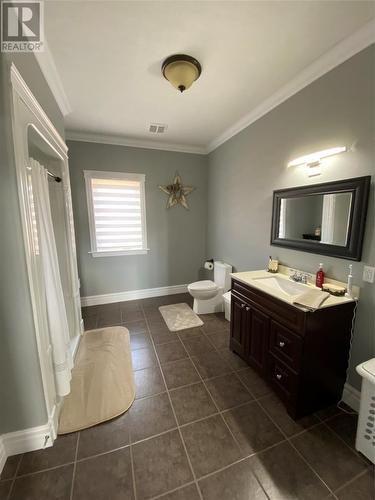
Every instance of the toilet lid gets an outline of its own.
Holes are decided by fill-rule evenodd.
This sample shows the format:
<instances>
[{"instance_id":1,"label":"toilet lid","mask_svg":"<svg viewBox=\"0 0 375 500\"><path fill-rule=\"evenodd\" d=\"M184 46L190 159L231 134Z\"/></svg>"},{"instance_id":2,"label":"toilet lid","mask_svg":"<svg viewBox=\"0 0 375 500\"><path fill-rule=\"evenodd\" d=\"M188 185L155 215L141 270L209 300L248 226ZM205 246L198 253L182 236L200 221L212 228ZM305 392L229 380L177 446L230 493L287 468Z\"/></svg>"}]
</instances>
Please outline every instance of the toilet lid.
<instances>
[{"instance_id":1,"label":"toilet lid","mask_svg":"<svg viewBox=\"0 0 375 500\"><path fill-rule=\"evenodd\" d=\"M219 288L217 284L210 280L201 280L203 281L198 281L190 284L187 289L194 290L203 290L207 291L212 290L216 290Z\"/></svg>"}]
</instances>

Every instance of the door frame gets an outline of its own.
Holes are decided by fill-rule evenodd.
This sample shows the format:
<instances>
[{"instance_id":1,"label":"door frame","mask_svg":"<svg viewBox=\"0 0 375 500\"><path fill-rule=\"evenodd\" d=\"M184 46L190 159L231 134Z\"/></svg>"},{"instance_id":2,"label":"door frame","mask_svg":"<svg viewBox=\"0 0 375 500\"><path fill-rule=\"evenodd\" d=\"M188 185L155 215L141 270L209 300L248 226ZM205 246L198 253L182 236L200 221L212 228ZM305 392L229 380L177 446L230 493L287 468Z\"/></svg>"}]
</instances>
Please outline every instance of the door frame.
<instances>
[{"instance_id":1,"label":"door frame","mask_svg":"<svg viewBox=\"0 0 375 500\"><path fill-rule=\"evenodd\" d=\"M43 340L49 336L48 320L43 298L39 292L36 263L33 253L32 215L30 208L30 192L28 185L27 173L29 153L29 146L28 137L30 127L34 130L45 145L58 159L61 169L67 225L66 235L69 249L69 264L72 287L71 293L75 300L75 308L77 335L82 334L83 328L80 306L79 281L77 267L75 239L69 175L67 148L66 144L28 87L13 62L10 69L10 78L12 99L11 114L16 173L19 204L30 293L38 354L50 436L49 445L57 436L58 413L60 402L57 398L52 367L45 354Z\"/></svg>"}]
</instances>

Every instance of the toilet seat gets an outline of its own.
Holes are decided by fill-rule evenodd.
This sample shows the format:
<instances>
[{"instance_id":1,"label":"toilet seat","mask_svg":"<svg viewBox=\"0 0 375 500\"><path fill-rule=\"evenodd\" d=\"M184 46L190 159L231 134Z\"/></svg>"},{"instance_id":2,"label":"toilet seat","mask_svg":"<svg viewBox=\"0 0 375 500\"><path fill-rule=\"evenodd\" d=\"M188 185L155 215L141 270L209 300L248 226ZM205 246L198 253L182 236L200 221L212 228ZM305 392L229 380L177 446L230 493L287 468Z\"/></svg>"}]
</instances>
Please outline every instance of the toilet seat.
<instances>
[{"instance_id":1,"label":"toilet seat","mask_svg":"<svg viewBox=\"0 0 375 500\"><path fill-rule=\"evenodd\" d=\"M194 282L188 285L188 289L198 291L211 291L218 290L218 285L211 280L204 280L200 281Z\"/></svg>"},{"instance_id":2,"label":"toilet seat","mask_svg":"<svg viewBox=\"0 0 375 500\"><path fill-rule=\"evenodd\" d=\"M212 298L217 295L220 288L216 283L210 280L203 280L192 283L188 285L188 290L191 295L196 299L207 300Z\"/></svg>"}]
</instances>

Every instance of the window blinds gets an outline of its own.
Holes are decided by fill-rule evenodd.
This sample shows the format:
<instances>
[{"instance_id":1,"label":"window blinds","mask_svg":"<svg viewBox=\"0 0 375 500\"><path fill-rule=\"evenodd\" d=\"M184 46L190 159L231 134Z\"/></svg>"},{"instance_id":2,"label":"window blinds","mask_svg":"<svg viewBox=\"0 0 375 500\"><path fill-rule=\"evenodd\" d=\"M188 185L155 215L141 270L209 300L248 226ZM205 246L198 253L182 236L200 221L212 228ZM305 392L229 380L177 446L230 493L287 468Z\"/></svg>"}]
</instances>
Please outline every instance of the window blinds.
<instances>
[{"instance_id":1,"label":"window blinds","mask_svg":"<svg viewBox=\"0 0 375 500\"><path fill-rule=\"evenodd\" d=\"M96 252L127 251L141 250L146 248L145 240L143 186L143 181L123 178L98 178L91 176L90 181L92 204L92 211L94 226L96 248Z\"/></svg>"}]
</instances>

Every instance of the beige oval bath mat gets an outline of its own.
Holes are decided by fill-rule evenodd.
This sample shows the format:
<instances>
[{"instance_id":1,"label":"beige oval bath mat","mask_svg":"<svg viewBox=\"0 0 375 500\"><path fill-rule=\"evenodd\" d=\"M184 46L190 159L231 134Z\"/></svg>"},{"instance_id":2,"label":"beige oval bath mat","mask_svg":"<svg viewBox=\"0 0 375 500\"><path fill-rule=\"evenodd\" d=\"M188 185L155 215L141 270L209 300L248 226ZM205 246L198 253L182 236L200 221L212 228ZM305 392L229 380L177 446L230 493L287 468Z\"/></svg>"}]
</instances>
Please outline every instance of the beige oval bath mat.
<instances>
[{"instance_id":1,"label":"beige oval bath mat","mask_svg":"<svg viewBox=\"0 0 375 500\"><path fill-rule=\"evenodd\" d=\"M131 405L135 397L135 388L133 375L129 331L125 328L117 326L88 331L84 333L81 339L72 373L71 390L70 394L65 397L60 415L58 434L64 434L84 429L113 418L125 412Z\"/></svg>"}]
</instances>

